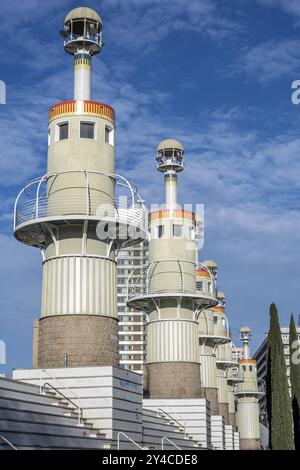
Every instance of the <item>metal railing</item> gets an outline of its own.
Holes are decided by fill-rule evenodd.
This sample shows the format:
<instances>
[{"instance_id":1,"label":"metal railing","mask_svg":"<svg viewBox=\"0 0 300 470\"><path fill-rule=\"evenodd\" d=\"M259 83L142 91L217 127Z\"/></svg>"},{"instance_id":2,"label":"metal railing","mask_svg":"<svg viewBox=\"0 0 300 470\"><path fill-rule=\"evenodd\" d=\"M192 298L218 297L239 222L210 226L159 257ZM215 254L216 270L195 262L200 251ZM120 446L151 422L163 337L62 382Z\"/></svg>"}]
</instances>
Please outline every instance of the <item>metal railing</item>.
<instances>
[{"instance_id":1,"label":"metal railing","mask_svg":"<svg viewBox=\"0 0 300 470\"><path fill-rule=\"evenodd\" d=\"M14 207L14 229L24 223L47 217L51 218L72 216L93 217L100 220L111 220L144 228L146 221L144 204L135 187L123 176L116 174L106 174L101 172L91 171L70 170L57 173L53 172L44 175L31 181L21 190L16 199ZM101 185L94 180L104 177L111 185L114 193L114 186L116 190L116 197L112 197L101 189Z\"/></svg>"},{"instance_id":2,"label":"metal railing","mask_svg":"<svg viewBox=\"0 0 300 470\"><path fill-rule=\"evenodd\" d=\"M0 439L3 441L14 450L20 450L12 444L9 440L2 435L0 435Z\"/></svg>"},{"instance_id":3,"label":"metal railing","mask_svg":"<svg viewBox=\"0 0 300 470\"><path fill-rule=\"evenodd\" d=\"M164 441L168 441L172 445L179 450L181 450L181 448L177 446L174 442L165 436L163 436L162 438L162 442L161 446L163 451L164 449Z\"/></svg>"},{"instance_id":4,"label":"metal railing","mask_svg":"<svg viewBox=\"0 0 300 470\"><path fill-rule=\"evenodd\" d=\"M44 369L43 368L40 372L40 395L42 395L43 390L43 386L46 382L43 383L42 378L43 373L48 375L54 382L57 386L58 390L63 389L61 390L66 390L78 400L78 405L76 405L80 411L79 413L78 411L78 425L80 425L82 416L81 399L79 395L78 395L72 390L67 386L59 382L56 377L53 376L48 370ZM68 400L68 397L64 397L67 398ZM53 384L48 384L51 385Z\"/></svg>"},{"instance_id":5,"label":"metal railing","mask_svg":"<svg viewBox=\"0 0 300 470\"><path fill-rule=\"evenodd\" d=\"M172 416L163 409L161 408L159 408L158 411L159 412L162 414L166 415L166 416L181 428L183 429L183 432L185 436L186 434L186 429L185 425L184 425L178 421Z\"/></svg>"},{"instance_id":6,"label":"metal railing","mask_svg":"<svg viewBox=\"0 0 300 470\"><path fill-rule=\"evenodd\" d=\"M142 296L168 294L175 293L197 295L210 298L216 296L215 284L213 280L209 286L201 291L196 291L196 277L193 268L194 263L190 261L183 261L176 259L170 259L150 263L149 266L143 269L139 267L132 270L128 278L127 285L128 298L129 300L135 297Z\"/></svg>"},{"instance_id":7,"label":"metal railing","mask_svg":"<svg viewBox=\"0 0 300 470\"><path fill-rule=\"evenodd\" d=\"M73 401L65 395L58 389L56 388L51 384L47 382L45 383L44 383L42 388L45 389L46 386L51 388L52 389L66 400L73 406L77 409L78 413L78 425L80 425L82 421L82 409Z\"/></svg>"},{"instance_id":8,"label":"metal railing","mask_svg":"<svg viewBox=\"0 0 300 470\"><path fill-rule=\"evenodd\" d=\"M126 434L123 432L118 432L117 437L117 450L120 450L120 437L121 435L131 442L137 447L141 450L146 450L138 444Z\"/></svg>"}]
</instances>

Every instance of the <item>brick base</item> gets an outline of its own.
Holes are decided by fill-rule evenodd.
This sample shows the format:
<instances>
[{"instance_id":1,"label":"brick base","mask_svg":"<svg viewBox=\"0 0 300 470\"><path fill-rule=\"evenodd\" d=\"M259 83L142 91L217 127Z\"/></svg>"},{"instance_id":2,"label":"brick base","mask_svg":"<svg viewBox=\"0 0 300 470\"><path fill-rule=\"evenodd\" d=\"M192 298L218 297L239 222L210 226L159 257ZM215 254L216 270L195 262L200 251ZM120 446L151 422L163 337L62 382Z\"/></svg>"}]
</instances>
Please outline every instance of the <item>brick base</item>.
<instances>
[{"instance_id":1,"label":"brick base","mask_svg":"<svg viewBox=\"0 0 300 470\"><path fill-rule=\"evenodd\" d=\"M228 403L219 403L219 414L223 416L225 421L225 425L229 425L230 424L229 415L229 407Z\"/></svg>"},{"instance_id":2,"label":"brick base","mask_svg":"<svg viewBox=\"0 0 300 470\"><path fill-rule=\"evenodd\" d=\"M203 389L203 395L209 402L210 400L211 411L211 415L215 416L219 415L219 411L218 394L218 389L212 388L207 388L207 387Z\"/></svg>"},{"instance_id":3,"label":"brick base","mask_svg":"<svg viewBox=\"0 0 300 470\"><path fill-rule=\"evenodd\" d=\"M240 439L240 450L261 450L260 441L259 439L246 439L242 438L244 439Z\"/></svg>"},{"instance_id":4,"label":"brick base","mask_svg":"<svg viewBox=\"0 0 300 470\"><path fill-rule=\"evenodd\" d=\"M39 321L37 348L37 358L35 366L38 368L55 368L64 367L64 359L66 353L68 367L78 367L108 365L118 366L119 362L118 345L118 320L110 317L91 315L56 315L42 318Z\"/></svg>"},{"instance_id":5,"label":"brick base","mask_svg":"<svg viewBox=\"0 0 300 470\"><path fill-rule=\"evenodd\" d=\"M152 399L179 399L184 398L188 399L197 398L201 398L200 375L200 369L199 364L174 362L166 362L164 363L153 363L147 365L148 373L148 396Z\"/></svg>"}]
</instances>

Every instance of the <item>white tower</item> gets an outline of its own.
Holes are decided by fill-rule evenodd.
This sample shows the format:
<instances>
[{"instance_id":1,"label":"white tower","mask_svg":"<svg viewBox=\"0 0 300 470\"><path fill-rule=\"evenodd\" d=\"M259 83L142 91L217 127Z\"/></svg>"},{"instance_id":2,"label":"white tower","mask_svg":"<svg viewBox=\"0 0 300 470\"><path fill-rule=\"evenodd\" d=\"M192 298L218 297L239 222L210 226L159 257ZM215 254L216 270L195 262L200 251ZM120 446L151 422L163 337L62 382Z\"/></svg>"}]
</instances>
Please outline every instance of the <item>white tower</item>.
<instances>
[{"instance_id":1,"label":"white tower","mask_svg":"<svg viewBox=\"0 0 300 470\"><path fill-rule=\"evenodd\" d=\"M251 359L249 344L251 337L251 329L248 327L244 327L240 329L240 337L243 344L243 359L240 360L240 366L242 369L244 381L237 384L236 396L238 401L237 408L237 426L240 433L240 440L241 450L260 450L260 434L259 411L259 398L264 394L258 390L256 360Z\"/></svg>"},{"instance_id":2,"label":"white tower","mask_svg":"<svg viewBox=\"0 0 300 470\"><path fill-rule=\"evenodd\" d=\"M115 174L115 114L111 106L90 100L91 88L91 57L100 52L102 47L102 20L96 12L88 8L76 8L65 17L63 33L65 51L74 56L74 99L53 105L49 112L48 143L48 168L47 173L26 185L17 198L15 206L14 229L15 237L22 242L41 249L43 258L43 278L41 316L35 327L33 366L40 368L52 368L68 366L118 365L118 335L116 299L116 251L125 244L137 243L143 236L143 208L135 189L124 177Z\"/></svg>"},{"instance_id":3,"label":"white tower","mask_svg":"<svg viewBox=\"0 0 300 470\"><path fill-rule=\"evenodd\" d=\"M177 201L177 173L183 170L183 148L180 142L169 139L160 143L157 149L157 170L165 174L165 203L162 209L151 211L149 215L149 266L144 276L145 288L143 294L138 291L140 283L129 283L129 296L128 305L144 309L148 313L147 338L147 378L145 378L149 398L201 398L198 332L197 318L201 310L216 304L214 283L205 293L197 293L196 288L196 258L197 244L195 233L197 222L195 213L179 208Z\"/></svg>"}]
</instances>

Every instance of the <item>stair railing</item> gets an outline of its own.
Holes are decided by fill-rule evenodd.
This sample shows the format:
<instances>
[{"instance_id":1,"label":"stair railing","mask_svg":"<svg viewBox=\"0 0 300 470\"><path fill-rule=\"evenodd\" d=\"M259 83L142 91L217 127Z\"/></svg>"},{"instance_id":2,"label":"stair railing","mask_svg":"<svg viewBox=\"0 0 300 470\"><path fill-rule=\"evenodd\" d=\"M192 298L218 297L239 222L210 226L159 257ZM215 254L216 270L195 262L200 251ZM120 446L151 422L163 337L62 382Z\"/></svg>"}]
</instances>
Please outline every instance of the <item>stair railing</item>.
<instances>
[{"instance_id":1,"label":"stair railing","mask_svg":"<svg viewBox=\"0 0 300 470\"><path fill-rule=\"evenodd\" d=\"M164 414L170 419L176 423L176 424L182 428L183 428L184 431L183 431L186 436L186 429L185 425L184 425L178 421L172 416L169 414L163 409L159 408L158 411L159 412Z\"/></svg>"},{"instance_id":2,"label":"stair railing","mask_svg":"<svg viewBox=\"0 0 300 470\"><path fill-rule=\"evenodd\" d=\"M78 415L78 425L80 425L82 420L82 409L74 402L69 398L63 394L60 390L56 388L51 384L47 382L43 384L43 390L47 386L54 390L54 391L66 400L73 406L77 409Z\"/></svg>"},{"instance_id":3,"label":"stair railing","mask_svg":"<svg viewBox=\"0 0 300 470\"><path fill-rule=\"evenodd\" d=\"M177 446L174 442L165 436L162 437L162 442L161 447L163 451L164 449L164 441L167 441L172 445L179 450L183 450L181 448Z\"/></svg>"},{"instance_id":4,"label":"stair railing","mask_svg":"<svg viewBox=\"0 0 300 470\"><path fill-rule=\"evenodd\" d=\"M146 450L138 444L126 434L123 432L118 432L117 437L117 450L120 450L120 438L121 434L123 436L131 442L137 447L141 450Z\"/></svg>"},{"instance_id":5,"label":"stair railing","mask_svg":"<svg viewBox=\"0 0 300 470\"><path fill-rule=\"evenodd\" d=\"M20 450L12 444L9 440L2 435L0 435L0 439L2 440L14 450Z\"/></svg>"},{"instance_id":6,"label":"stair railing","mask_svg":"<svg viewBox=\"0 0 300 470\"><path fill-rule=\"evenodd\" d=\"M64 385L57 380L48 370L44 369L43 368L40 372L40 394L42 394L43 387L42 378L42 374L44 373L46 374L52 379L59 389L68 390L69 393L78 400L78 407L81 411L81 413L82 415L81 400L80 396L76 394L73 390L71 390L68 386ZM78 422L79 425L81 422L81 415L79 415Z\"/></svg>"}]
</instances>

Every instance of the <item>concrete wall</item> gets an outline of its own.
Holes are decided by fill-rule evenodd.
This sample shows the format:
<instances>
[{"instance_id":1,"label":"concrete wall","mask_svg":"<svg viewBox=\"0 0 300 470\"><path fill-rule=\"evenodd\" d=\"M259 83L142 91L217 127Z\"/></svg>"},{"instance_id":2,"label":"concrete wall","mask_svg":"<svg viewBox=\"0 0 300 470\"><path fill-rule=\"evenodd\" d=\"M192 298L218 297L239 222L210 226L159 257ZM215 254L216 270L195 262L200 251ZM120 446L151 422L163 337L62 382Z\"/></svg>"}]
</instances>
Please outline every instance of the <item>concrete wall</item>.
<instances>
[{"instance_id":1,"label":"concrete wall","mask_svg":"<svg viewBox=\"0 0 300 470\"><path fill-rule=\"evenodd\" d=\"M112 439L117 439L117 433L121 431L126 433L133 439L139 442L142 435L142 387L141 383L142 379L140 375L115 367L107 366L103 367L67 368L48 369L48 371L56 380L52 379L46 372L42 373L42 383L49 382L78 404L83 409L83 416L93 423L95 427L106 433L107 438ZM40 380L41 370L25 369L21 369L13 371L13 377L18 380L33 384L40 385Z\"/></svg>"},{"instance_id":2,"label":"concrete wall","mask_svg":"<svg viewBox=\"0 0 300 470\"><path fill-rule=\"evenodd\" d=\"M160 399L156 400L148 399L144 399L143 403L143 407L147 409L156 410L162 409L185 427L187 433L191 435L196 441L201 443L203 448L211 448L211 426L210 405L208 401L204 399L183 399L179 400L175 399L170 399L166 400Z\"/></svg>"}]
</instances>

